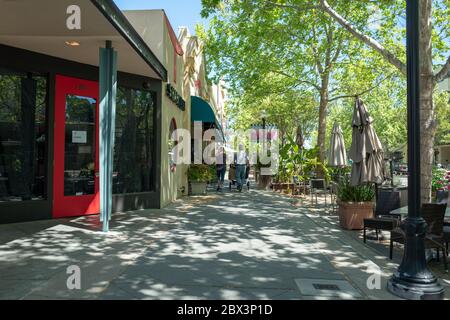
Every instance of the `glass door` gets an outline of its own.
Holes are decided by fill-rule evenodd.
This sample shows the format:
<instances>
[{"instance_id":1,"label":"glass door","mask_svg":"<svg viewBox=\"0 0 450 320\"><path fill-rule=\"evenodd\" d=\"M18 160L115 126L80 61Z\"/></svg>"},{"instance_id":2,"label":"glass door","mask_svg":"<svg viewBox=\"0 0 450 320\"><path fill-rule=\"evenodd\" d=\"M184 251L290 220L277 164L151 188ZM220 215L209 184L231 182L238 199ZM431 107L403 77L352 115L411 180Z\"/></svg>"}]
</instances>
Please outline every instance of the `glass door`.
<instances>
[{"instance_id":1,"label":"glass door","mask_svg":"<svg viewBox=\"0 0 450 320\"><path fill-rule=\"evenodd\" d=\"M54 133L55 137L54 158L54 194L53 217L57 218L98 214L100 210L99 191L99 150L98 113L98 83L90 81L66 77L57 75L56 80L55 109L55 116Z\"/></svg>"}]
</instances>

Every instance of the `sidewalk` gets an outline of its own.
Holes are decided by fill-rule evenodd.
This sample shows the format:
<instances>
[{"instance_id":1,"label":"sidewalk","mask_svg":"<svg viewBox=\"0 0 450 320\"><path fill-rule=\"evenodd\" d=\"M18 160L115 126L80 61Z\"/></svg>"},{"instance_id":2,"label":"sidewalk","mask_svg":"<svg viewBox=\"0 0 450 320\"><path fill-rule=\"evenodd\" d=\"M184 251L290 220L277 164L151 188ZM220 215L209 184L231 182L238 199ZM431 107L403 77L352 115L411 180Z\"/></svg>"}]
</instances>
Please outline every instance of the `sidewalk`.
<instances>
[{"instance_id":1,"label":"sidewalk","mask_svg":"<svg viewBox=\"0 0 450 320\"><path fill-rule=\"evenodd\" d=\"M161 210L148 210L114 215L109 235L99 232L98 217L91 217L66 220L35 222L0 226L0 299L396 299L385 290L387 280L398 265L402 253L396 253L396 261L388 261L388 248L374 242L365 245L359 237L359 232L342 231L337 224L337 218L329 214L325 206L313 207L306 199L301 206L294 206L292 199L275 193L252 190L241 194L225 192L220 194L212 192L206 197L187 198ZM72 264L81 268L81 290L68 290L66 283L69 276L66 271ZM381 289L369 290L366 280L376 271L381 273Z\"/></svg>"}]
</instances>

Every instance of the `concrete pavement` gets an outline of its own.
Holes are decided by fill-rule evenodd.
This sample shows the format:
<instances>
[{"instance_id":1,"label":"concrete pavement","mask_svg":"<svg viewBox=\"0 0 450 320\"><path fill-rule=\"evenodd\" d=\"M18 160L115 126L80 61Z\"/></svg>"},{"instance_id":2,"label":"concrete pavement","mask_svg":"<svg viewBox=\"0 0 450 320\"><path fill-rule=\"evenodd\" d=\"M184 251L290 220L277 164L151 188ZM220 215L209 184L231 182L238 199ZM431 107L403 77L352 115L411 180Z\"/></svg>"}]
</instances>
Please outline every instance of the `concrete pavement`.
<instances>
[{"instance_id":1,"label":"concrete pavement","mask_svg":"<svg viewBox=\"0 0 450 320\"><path fill-rule=\"evenodd\" d=\"M252 190L241 194L234 192L215 193L211 191L210 196L186 198L162 210L149 210L116 214L111 224L112 233L106 234L101 233L97 217L35 222L0 226L0 299L303 299L396 299L385 290L387 280L398 265L402 253L396 252L396 260L389 262L387 246L375 242L363 243L358 232L342 231L329 205L313 205L306 199L294 206L294 199L274 193ZM72 265L79 266L81 273L81 290L69 290L67 268ZM380 278L380 289L368 288L367 281L370 276L375 287ZM437 272L443 266L436 264L433 268ZM439 274L448 281L448 275Z\"/></svg>"}]
</instances>

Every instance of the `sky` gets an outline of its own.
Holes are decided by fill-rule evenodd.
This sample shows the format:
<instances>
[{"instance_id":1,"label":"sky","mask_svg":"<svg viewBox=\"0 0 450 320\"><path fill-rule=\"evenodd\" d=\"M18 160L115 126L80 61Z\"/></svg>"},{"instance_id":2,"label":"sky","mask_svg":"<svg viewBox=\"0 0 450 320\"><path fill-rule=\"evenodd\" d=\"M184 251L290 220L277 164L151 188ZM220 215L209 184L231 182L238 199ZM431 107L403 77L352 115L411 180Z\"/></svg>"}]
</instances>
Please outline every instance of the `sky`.
<instances>
[{"instance_id":1,"label":"sky","mask_svg":"<svg viewBox=\"0 0 450 320\"><path fill-rule=\"evenodd\" d=\"M191 34L195 34L195 26L197 23L201 23L207 26L207 20L201 18L200 14L201 8L201 0L114 0L118 7L122 10L149 9L164 9L176 33L178 32L178 26L188 26Z\"/></svg>"}]
</instances>

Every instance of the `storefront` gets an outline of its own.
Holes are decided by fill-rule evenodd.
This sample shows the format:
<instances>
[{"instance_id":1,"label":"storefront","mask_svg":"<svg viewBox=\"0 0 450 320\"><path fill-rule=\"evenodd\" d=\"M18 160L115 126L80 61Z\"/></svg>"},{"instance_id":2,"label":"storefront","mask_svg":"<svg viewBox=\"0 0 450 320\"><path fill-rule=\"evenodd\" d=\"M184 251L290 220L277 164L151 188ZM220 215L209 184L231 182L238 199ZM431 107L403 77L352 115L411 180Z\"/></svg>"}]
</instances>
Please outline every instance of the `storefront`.
<instances>
[{"instance_id":1,"label":"storefront","mask_svg":"<svg viewBox=\"0 0 450 320\"><path fill-rule=\"evenodd\" d=\"M161 113L161 155L160 182L161 186L160 203L162 207L186 195L188 189L187 173L188 164L176 164L172 150L177 143L178 138L173 135L176 129L183 129L190 130L191 125L190 116L191 112L190 89L185 72L184 51L175 32L163 10L136 10L123 12L138 33L163 65L167 71L167 81L163 81L163 89Z\"/></svg>"},{"instance_id":2,"label":"storefront","mask_svg":"<svg viewBox=\"0 0 450 320\"><path fill-rule=\"evenodd\" d=\"M163 123L163 104L167 97L167 69L112 1L104 0L58 0L25 0L17 2L0 2L0 223L79 216L99 213L101 186L99 182L100 160L104 151L99 141L99 106L102 100L99 94L101 67L99 51L109 41L117 54L117 86L114 93L116 103L112 189L112 208L113 212L147 208L158 208L162 206L162 194L167 193L161 185L163 173L162 144L165 140L170 123ZM79 6L81 15L81 29L71 29L67 28L68 8L74 5Z\"/></svg>"}]
</instances>

